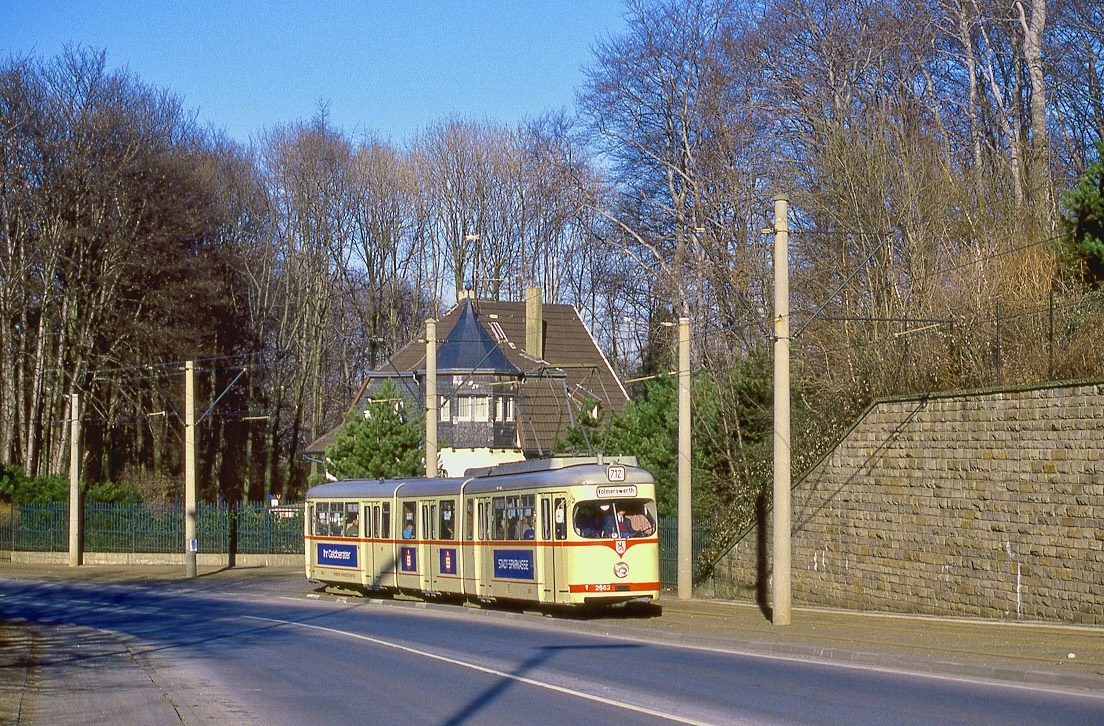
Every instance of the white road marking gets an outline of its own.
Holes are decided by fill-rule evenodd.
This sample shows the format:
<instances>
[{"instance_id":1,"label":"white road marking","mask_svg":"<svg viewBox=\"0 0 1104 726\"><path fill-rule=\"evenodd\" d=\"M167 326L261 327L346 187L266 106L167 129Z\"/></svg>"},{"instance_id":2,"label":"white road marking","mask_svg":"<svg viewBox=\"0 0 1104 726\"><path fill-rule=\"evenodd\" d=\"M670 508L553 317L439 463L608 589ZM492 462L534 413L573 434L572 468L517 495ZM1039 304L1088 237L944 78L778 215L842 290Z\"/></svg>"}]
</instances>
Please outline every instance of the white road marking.
<instances>
[{"instance_id":1,"label":"white road marking","mask_svg":"<svg viewBox=\"0 0 1104 726\"><path fill-rule=\"evenodd\" d=\"M924 679L993 687L1011 690L1080 697L1104 701L1104 690L1060 684L1022 683L986 676L914 670L900 666L875 664L841 659L831 653L841 648L825 647L818 652L786 654L761 651L734 646L721 646L703 645L669 640L659 633L638 632L632 636L632 643L646 642L655 646L752 658L795 663L805 665L813 664L826 667ZM592 636L623 642L630 637L619 633L589 631ZM556 629L554 624L542 620L538 622L525 622L525 627ZM282 596L278 599L302 601L300 597ZM969 663L961 662L959 666L968 667ZM386 601L371 601L382 603Z\"/></svg>"},{"instance_id":2,"label":"white road marking","mask_svg":"<svg viewBox=\"0 0 1104 726\"><path fill-rule=\"evenodd\" d=\"M418 649L381 639L328 627L279 619L247 615L242 618L264 621L330 633L364 641L483 673L556 692L655 717L681 723L706 726L710 723L685 717L606 698L581 691L490 668L461 660ZM729 720L728 723L740 723Z\"/></svg>"}]
</instances>

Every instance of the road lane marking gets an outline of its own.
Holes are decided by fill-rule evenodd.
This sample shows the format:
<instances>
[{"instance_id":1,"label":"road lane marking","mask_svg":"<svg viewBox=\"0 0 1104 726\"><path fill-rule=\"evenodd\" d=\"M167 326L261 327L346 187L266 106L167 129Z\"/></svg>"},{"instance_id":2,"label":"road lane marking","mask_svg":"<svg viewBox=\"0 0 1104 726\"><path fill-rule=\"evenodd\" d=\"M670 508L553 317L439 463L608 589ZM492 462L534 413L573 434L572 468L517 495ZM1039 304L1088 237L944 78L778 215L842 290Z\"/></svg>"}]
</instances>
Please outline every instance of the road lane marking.
<instances>
[{"instance_id":1,"label":"road lane marking","mask_svg":"<svg viewBox=\"0 0 1104 726\"><path fill-rule=\"evenodd\" d=\"M428 658L516 682L591 701L675 722L703 726L709 726L710 722L701 721L620 701L506 672L373 637L329 627L279 619L247 615L242 618L299 627L349 637L415 655ZM730 718L726 723L742 723L741 719L733 722Z\"/></svg>"},{"instance_id":2,"label":"road lane marking","mask_svg":"<svg viewBox=\"0 0 1104 726\"><path fill-rule=\"evenodd\" d=\"M851 651L837 646L825 646L806 653L783 653L742 648L736 645L722 646L706 645L668 640L674 635L657 632L638 632L631 636L607 630L603 632L579 629L593 636L623 642L630 639L635 643L646 642L653 646L793 663L803 665L817 665L831 668L984 686L1011 690L1080 697L1104 701L1104 692L1088 682L1084 685L1038 682L1021 682L980 674L926 671L893 664L880 664L866 660L849 660L838 653L876 658L882 655L876 651ZM536 628L555 627L542 619L538 622L525 622L523 626ZM973 664L966 661L950 661L964 671ZM1025 671L1025 678L1036 672L1044 676L1050 672L1043 670L1020 669ZM281 599L303 602L301 597L281 596ZM486 611L465 611L464 615L487 614ZM382 600L371 600L369 604L386 603ZM446 613L443 617L461 617Z\"/></svg>"}]
</instances>

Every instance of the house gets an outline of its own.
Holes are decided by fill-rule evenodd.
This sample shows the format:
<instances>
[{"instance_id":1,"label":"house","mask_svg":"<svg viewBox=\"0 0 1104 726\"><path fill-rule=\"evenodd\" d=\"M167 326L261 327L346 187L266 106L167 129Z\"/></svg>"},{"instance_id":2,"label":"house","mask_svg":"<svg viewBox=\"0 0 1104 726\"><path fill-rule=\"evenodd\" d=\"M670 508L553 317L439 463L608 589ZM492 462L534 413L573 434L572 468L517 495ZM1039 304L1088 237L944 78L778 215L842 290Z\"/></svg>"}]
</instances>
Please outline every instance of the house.
<instances>
[{"instance_id":1,"label":"house","mask_svg":"<svg viewBox=\"0 0 1104 726\"><path fill-rule=\"evenodd\" d=\"M466 469L547 456L584 411L606 417L620 413L628 399L627 391L598 347L574 305L543 304L540 288L529 288L524 302L482 301L466 296L437 322L437 391L439 398L438 444L440 473L444 476L461 476ZM426 343L416 340L406 345L379 369L370 373L352 405L363 411L373 394L390 381L402 393L406 406L425 411ZM325 449L333 441L340 426L311 444L305 452L321 459Z\"/></svg>"}]
</instances>

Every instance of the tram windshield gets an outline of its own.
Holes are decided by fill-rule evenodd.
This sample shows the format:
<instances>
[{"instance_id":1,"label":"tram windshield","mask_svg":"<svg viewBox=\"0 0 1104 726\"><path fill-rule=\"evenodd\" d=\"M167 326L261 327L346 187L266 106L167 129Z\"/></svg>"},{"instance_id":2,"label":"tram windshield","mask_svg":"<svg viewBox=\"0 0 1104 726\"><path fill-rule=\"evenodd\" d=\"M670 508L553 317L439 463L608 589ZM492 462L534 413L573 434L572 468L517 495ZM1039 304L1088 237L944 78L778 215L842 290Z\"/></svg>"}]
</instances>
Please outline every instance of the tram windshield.
<instances>
[{"instance_id":1,"label":"tram windshield","mask_svg":"<svg viewBox=\"0 0 1104 726\"><path fill-rule=\"evenodd\" d=\"M649 499L619 499L613 500L583 501L575 505L573 521L576 534L589 539L643 537L654 535L656 528L656 509L654 501Z\"/></svg>"}]
</instances>

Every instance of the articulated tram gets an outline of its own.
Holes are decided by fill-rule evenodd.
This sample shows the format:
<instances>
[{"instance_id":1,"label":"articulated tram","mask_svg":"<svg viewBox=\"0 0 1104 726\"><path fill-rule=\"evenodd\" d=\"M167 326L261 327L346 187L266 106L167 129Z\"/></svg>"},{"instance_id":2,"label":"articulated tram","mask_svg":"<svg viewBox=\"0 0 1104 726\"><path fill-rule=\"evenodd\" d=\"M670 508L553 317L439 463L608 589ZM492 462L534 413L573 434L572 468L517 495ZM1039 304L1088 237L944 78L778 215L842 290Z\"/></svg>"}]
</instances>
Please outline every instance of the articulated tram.
<instances>
[{"instance_id":1,"label":"articulated tram","mask_svg":"<svg viewBox=\"0 0 1104 726\"><path fill-rule=\"evenodd\" d=\"M331 586L365 590L381 589L491 601L508 600L570 605L591 605L654 600L660 595L655 485L651 474L636 466L635 457L567 457L500 465L492 468L469 470L463 478L424 478L336 481L311 488L307 494L305 525L306 578Z\"/></svg>"}]
</instances>

